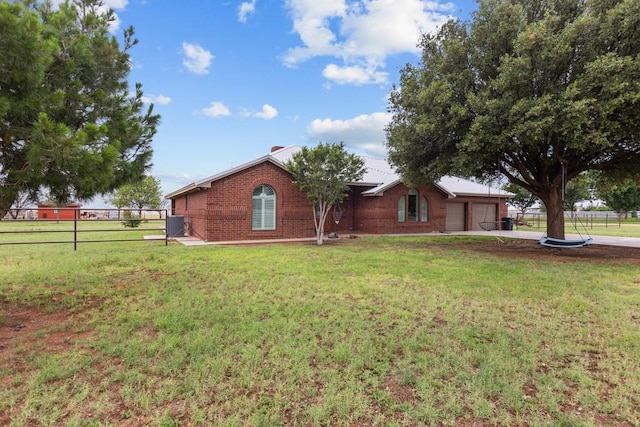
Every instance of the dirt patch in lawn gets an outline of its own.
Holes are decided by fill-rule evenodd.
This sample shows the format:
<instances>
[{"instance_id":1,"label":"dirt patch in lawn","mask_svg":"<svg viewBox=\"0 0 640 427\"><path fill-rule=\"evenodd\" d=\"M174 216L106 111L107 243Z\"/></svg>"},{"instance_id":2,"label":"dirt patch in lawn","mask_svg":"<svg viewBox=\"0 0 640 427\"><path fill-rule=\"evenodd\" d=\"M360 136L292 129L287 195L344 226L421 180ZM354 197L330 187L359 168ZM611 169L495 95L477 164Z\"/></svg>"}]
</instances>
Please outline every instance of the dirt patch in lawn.
<instances>
[{"instance_id":1,"label":"dirt patch in lawn","mask_svg":"<svg viewBox=\"0 0 640 427\"><path fill-rule=\"evenodd\" d=\"M7 370L14 372L20 372L23 365L21 354L39 348L44 354L54 354L66 350L76 342L90 335L90 331L85 328L80 328L71 321L75 315L67 311L48 312L39 307L31 307L4 302L0 302L0 372ZM0 388L4 385L0 381Z\"/></svg>"},{"instance_id":2,"label":"dirt patch in lawn","mask_svg":"<svg viewBox=\"0 0 640 427\"><path fill-rule=\"evenodd\" d=\"M500 258L520 258L544 261L604 263L614 262L621 263L640 264L640 248L619 246L591 245L579 248L561 249L545 247L532 240L508 240L495 239L486 242L456 245L456 248L470 251L487 253Z\"/></svg>"}]
</instances>

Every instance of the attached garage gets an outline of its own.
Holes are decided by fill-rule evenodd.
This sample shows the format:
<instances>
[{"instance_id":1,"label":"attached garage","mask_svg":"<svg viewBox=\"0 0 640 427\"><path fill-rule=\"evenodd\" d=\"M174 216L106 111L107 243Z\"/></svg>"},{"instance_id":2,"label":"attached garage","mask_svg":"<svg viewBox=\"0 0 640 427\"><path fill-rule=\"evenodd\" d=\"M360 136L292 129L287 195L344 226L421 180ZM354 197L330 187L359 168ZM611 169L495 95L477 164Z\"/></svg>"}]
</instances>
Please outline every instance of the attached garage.
<instances>
[{"instance_id":1,"label":"attached garage","mask_svg":"<svg viewBox=\"0 0 640 427\"><path fill-rule=\"evenodd\" d=\"M499 228L497 223L498 219L498 205L490 203L472 203L472 231L479 231L488 229L495 229Z\"/></svg>"},{"instance_id":2,"label":"attached garage","mask_svg":"<svg viewBox=\"0 0 640 427\"><path fill-rule=\"evenodd\" d=\"M465 219L466 203L456 203L450 202L446 204L446 231L465 231Z\"/></svg>"}]
</instances>

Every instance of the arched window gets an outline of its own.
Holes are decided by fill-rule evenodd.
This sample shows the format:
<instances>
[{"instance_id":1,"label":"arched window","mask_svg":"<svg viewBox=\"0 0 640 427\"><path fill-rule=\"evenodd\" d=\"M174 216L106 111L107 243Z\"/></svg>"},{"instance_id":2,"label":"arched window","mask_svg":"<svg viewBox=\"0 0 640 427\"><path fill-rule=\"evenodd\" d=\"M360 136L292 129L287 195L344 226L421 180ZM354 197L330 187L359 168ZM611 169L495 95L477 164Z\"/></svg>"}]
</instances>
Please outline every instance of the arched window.
<instances>
[{"instance_id":1,"label":"arched window","mask_svg":"<svg viewBox=\"0 0 640 427\"><path fill-rule=\"evenodd\" d=\"M427 222L428 220L428 203L426 197L422 196L421 199L421 219L419 219L423 222Z\"/></svg>"},{"instance_id":2,"label":"arched window","mask_svg":"<svg viewBox=\"0 0 640 427\"><path fill-rule=\"evenodd\" d=\"M260 185L254 190L252 200L252 230L274 230L276 222L276 194L272 187L265 185Z\"/></svg>"},{"instance_id":3,"label":"arched window","mask_svg":"<svg viewBox=\"0 0 640 427\"><path fill-rule=\"evenodd\" d=\"M410 189L406 195L401 196L398 200L398 222L406 222L404 221L413 222L428 222L428 202L426 197L420 195L417 189Z\"/></svg>"}]
</instances>

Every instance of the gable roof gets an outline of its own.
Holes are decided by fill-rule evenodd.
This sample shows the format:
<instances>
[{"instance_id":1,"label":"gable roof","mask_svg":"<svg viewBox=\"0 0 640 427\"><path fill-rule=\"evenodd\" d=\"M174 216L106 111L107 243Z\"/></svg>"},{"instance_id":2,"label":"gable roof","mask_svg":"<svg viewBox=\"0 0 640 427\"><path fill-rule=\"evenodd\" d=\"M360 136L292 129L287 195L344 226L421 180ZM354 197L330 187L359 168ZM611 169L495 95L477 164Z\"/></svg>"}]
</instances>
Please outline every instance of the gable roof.
<instances>
[{"instance_id":1,"label":"gable roof","mask_svg":"<svg viewBox=\"0 0 640 427\"><path fill-rule=\"evenodd\" d=\"M190 192L211 187L211 183L265 162L270 162L286 170L285 164L293 155L301 150L301 146L294 145L280 148L264 156L190 184L166 195L167 200ZM385 191L402 182L400 177L386 160L365 156L359 156L364 160L366 170L361 181L348 184L356 186L367 186L374 187L363 192L363 196L382 196ZM487 196L514 197L513 193L461 178L444 176L434 185L441 190L450 198L458 196Z\"/></svg>"}]
</instances>

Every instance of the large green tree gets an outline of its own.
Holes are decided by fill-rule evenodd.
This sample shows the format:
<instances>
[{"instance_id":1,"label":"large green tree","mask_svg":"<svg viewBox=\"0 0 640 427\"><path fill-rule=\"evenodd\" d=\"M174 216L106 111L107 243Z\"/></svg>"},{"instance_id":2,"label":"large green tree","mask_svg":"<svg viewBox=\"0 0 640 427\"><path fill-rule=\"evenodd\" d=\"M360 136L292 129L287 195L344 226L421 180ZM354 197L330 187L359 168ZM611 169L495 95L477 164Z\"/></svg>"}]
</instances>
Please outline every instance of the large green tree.
<instances>
[{"instance_id":1,"label":"large green tree","mask_svg":"<svg viewBox=\"0 0 640 427\"><path fill-rule=\"evenodd\" d=\"M100 0L68 0L54 9L50 2L38 2L30 0L0 0L0 219L5 214L19 194L27 192L34 199L44 192L57 201L86 200L97 194L105 194L126 183L139 180L150 165L152 152L151 145L160 117L153 113L153 106L144 108L140 83L131 94L127 78L132 65L128 50L137 43L132 27L124 31L122 49L117 38L108 31L114 19L113 11L102 12Z\"/></svg>"},{"instance_id":2,"label":"large green tree","mask_svg":"<svg viewBox=\"0 0 640 427\"><path fill-rule=\"evenodd\" d=\"M324 226L331 207L340 202L348 195L349 183L355 182L361 179L365 171L364 161L360 157L346 152L343 144L320 143L317 147L313 148L304 147L291 158L285 165L288 171L293 175L294 183L300 190L306 193L314 213L314 222L318 246L323 244Z\"/></svg>"},{"instance_id":3,"label":"large green tree","mask_svg":"<svg viewBox=\"0 0 640 427\"><path fill-rule=\"evenodd\" d=\"M564 221L560 220L564 185L586 170L625 172L640 168L640 2L636 0L480 0L476 11L469 22L450 21L435 34L421 38L422 58L418 65L408 65L401 71L400 82L390 93L390 108L393 118L386 130L391 161L407 182L418 183L432 181L446 174L483 177L500 172L510 181L536 195L546 207L548 213L547 232L550 237L564 239Z\"/></svg>"}]
</instances>

